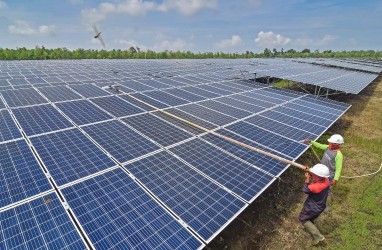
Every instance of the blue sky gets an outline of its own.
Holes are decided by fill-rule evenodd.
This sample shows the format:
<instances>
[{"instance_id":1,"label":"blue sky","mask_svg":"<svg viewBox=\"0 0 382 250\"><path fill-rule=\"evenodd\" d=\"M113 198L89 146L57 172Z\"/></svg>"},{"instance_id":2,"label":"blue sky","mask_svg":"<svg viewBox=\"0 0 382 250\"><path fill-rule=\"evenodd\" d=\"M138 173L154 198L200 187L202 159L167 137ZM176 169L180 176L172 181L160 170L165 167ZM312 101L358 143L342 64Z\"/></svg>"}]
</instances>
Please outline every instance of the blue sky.
<instances>
[{"instance_id":1,"label":"blue sky","mask_svg":"<svg viewBox=\"0 0 382 250\"><path fill-rule=\"evenodd\" d=\"M305 48L324 50L358 50L365 49L382 50L382 0L370 0L236 0L110 0L106 1L76 0L0 0L0 47L7 48L44 46L48 48L63 47L70 49L84 48L89 49L102 49L100 42L93 38L92 23L96 24L106 44L106 49L127 49L132 46L159 51L166 49L199 52L213 51L236 52L252 51L257 53L262 52L264 48L291 49L301 50Z\"/></svg>"}]
</instances>

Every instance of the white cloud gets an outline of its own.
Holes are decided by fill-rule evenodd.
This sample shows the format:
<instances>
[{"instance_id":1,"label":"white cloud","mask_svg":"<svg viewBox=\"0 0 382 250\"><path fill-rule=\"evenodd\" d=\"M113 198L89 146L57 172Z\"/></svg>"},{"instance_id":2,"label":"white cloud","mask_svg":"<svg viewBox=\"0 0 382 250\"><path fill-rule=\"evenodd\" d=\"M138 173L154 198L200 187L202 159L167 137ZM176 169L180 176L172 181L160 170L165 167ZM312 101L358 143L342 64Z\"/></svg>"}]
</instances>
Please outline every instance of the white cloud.
<instances>
[{"instance_id":1,"label":"white cloud","mask_svg":"<svg viewBox=\"0 0 382 250\"><path fill-rule=\"evenodd\" d=\"M293 41L293 45L302 46L306 46L304 47L311 46L321 46L329 44L334 41L337 40L338 37L337 36L329 35L325 35L324 37L319 39L305 38L298 38Z\"/></svg>"},{"instance_id":2,"label":"white cloud","mask_svg":"<svg viewBox=\"0 0 382 250\"><path fill-rule=\"evenodd\" d=\"M7 3L4 1L2 1L0 0L0 9L5 9L7 7Z\"/></svg>"},{"instance_id":3,"label":"white cloud","mask_svg":"<svg viewBox=\"0 0 382 250\"><path fill-rule=\"evenodd\" d=\"M147 47L145 45L141 44L134 40L115 39L113 42L114 44L122 46L123 48L138 47L143 51L143 50L147 50Z\"/></svg>"},{"instance_id":4,"label":"white cloud","mask_svg":"<svg viewBox=\"0 0 382 250\"><path fill-rule=\"evenodd\" d=\"M241 45L242 44L242 40L240 36L236 35L233 35L230 39L226 39L219 41L221 42L215 43L215 47L220 49L231 48L237 47Z\"/></svg>"},{"instance_id":5,"label":"white cloud","mask_svg":"<svg viewBox=\"0 0 382 250\"><path fill-rule=\"evenodd\" d=\"M49 35L54 34L55 30L55 26L53 25L42 25L36 28L31 27L29 23L25 21L21 20L17 20L14 25L10 25L8 26L8 30L11 34L26 35Z\"/></svg>"},{"instance_id":6,"label":"white cloud","mask_svg":"<svg viewBox=\"0 0 382 250\"><path fill-rule=\"evenodd\" d=\"M125 14L131 16L142 16L146 14L151 11L166 12L170 10L170 9L174 9L185 15L191 15L205 8L213 9L217 7L217 0L165 0L163 3L159 4L153 1L137 0L125 0L120 3L115 3L104 2L99 4L97 8L85 9L81 11L82 16L87 22L91 23L95 23L106 19L108 15L111 15L116 13Z\"/></svg>"},{"instance_id":7,"label":"white cloud","mask_svg":"<svg viewBox=\"0 0 382 250\"><path fill-rule=\"evenodd\" d=\"M169 40L167 39L159 41L157 41L153 48L156 51L170 50L175 51L181 51L185 50L186 46L186 42L182 39L178 38L174 40Z\"/></svg>"},{"instance_id":8,"label":"white cloud","mask_svg":"<svg viewBox=\"0 0 382 250\"><path fill-rule=\"evenodd\" d=\"M181 13L185 15L192 15L201 10L206 8L207 9L216 9L218 5L218 1L216 0L168 0L163 4L168 8L173 8L177 10Z\"/></svg>"},{"instance_id":9,"label":"white cloud","mask_svg":"<svg viewBox=\"0 0 382 250\"><path fill-rule=\"evenodd\" d=\"M255 43L262 47L269 47L273 48L277 47L291 43L292 39L285 37L281 36L280 34L276 34L271 31L267 32L266 32L260 31L262 32L259 32L258 36L255 40Z\"/></svg>"}]
</instances>

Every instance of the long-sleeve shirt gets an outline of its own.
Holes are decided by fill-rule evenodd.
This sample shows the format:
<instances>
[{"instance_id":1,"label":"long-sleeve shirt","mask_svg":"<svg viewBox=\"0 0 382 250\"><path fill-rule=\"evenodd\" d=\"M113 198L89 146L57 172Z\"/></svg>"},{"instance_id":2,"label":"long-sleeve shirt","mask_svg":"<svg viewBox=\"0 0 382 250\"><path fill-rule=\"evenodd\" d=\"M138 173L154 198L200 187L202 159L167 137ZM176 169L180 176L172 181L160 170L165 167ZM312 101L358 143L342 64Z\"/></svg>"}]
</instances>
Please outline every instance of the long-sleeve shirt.
<instances>
[{"instance_id":1,"label":"long-sleeve shirt","mask_svg":"<svg viewBox=\"0 0 382 250\"><path fill-rule=\"evenodd\" d=\"M326 207L326 202L329 192L329 188L330 184L328 178L325 178L323 182L315 182L310 184L306 183L305 183L303 188L302 191L307 194L308 194L308 196L304 203L303 211L306 213L314 215L319 215Z\"/></svg>"},{"instance_id":2,"label":"long-sleeve shirt","mask_svg":"<svg viewBox=\"0 0 382 250\"><path fill-rule=\"evenodd\" d=\"M340 150L331 150L329 149L329 145L323 144L317 142L311 141L310 144L315 147L320 149L325 150L325 152L321 160L321 163L325 165L329 168L330 176L329 175L330 180L334 179L334 180L338 181L340 177L341 172L343 163L343 155Z\"/></svg>"}]
</instances>

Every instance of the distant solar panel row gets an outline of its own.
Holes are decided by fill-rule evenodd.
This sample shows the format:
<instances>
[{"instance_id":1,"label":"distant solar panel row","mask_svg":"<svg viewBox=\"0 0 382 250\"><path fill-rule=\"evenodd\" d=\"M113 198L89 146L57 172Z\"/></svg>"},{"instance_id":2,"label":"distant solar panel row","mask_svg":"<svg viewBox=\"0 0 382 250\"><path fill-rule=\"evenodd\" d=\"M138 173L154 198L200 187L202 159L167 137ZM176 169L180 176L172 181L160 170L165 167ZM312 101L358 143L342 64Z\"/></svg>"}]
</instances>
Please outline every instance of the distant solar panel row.
<instances>
[{"instance_id":1,"label":"distant solar panel row","mask_svg":"<svg viewBox=\"0 0 382 250\"><path fill-rule=\"evenodd\" d=\"M287 168L286 164L206 133L149 108L123 92L175 115L242 142L291 160L297 159L308 147L299 140L306 138L316 139L348 109L349 105L244 81L226 80L234 75L232 64L202 64L196 72L193 68L194 60L178 64L168 61L161 65L153 61L137 61L135 65L122 61L83 61L70 62L0 62L0 76L24 78L27 67L28 78L43 79L51 86L36 86L23 80L7 82L12 89L1 90L3 105L0 111L0 124L5 128L0 131L1 196L6 198L0 201L0 223L3 233L0 238L0 248L16 248L42 246L53 249L62 248L73 249L89 247L100 249L118 248L129 249L199 249L206 245L275 180ZM120 92L100 88L120 82ZM234 66L240 67L249 61L237 60ZM207 72L216 70L217 75ZM162 76L175 75L170 78Z\"/></svg>"}]
</instances>

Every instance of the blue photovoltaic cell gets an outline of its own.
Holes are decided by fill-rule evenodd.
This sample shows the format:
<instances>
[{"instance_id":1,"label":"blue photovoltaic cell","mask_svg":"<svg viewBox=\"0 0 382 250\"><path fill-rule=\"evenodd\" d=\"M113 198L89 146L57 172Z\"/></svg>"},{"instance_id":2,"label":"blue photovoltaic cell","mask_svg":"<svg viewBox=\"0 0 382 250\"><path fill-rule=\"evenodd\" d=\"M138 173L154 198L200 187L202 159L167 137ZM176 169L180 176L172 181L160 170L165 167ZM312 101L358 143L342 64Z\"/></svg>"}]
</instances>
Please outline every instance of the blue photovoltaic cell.
<instances>
[{"instance_id":1,"label":"blue photovoltaic cell","mask_svg":"<svg viewBox=\"0 0 382 250\"><path fill-rule=\"evenodd\" d=\"M189 87L182 87L181 89L194 94L207 98L214 98L220 96L219 94L214 93L198 88L191 86L187 86Z\"/></svg>"},{"instance_id":2,"label":"blue photovoltaic cell","mask_svg":"<svg viewBox=\"0 0 382 250\"><path fill-rule=\"evenodd\" d=\"M273 98L280 99L284 101L289 101L293 99L298 98L307 94L294 91L293 92L289 90L285 89L278 88L274 87L269 87L271 88L264 88L257 91L257 93L262 94L260 95L268 96Z\"/></svg>"},{"instance_id":3,"label":"blue photovoltaic cell","mask_svg":"<svg viewBox=\"0 0 382 250\"><path fill-rule=\"evenodd\" d=\"M49 190L51 187L48 180L29 147L24 140L19 140L0 145L0 164L1 168L0 175L0 208L8 205Z\"/></svg>"},{"instance_id":4,"label":"blue photovoltaic cell","mask_svg":"<svg viewBox=\"0 0 382 250\"><path fill-rule=\"evenodd\" d=\"M322 103L316 102L315 103L315 99L308 100L298 99L296 100L295 100L291 103L297 104L301 106L308 107L311 109L318 110L333 114L336 118L335 119L343 113L350 105L349 106L345 108L338 106L326 105Z\"/></svg>"},{"instance_id":5,"label":"blue photovoltaic cell","mask_svg":"<svg viewBox=\"0 0 382 250\"><path fill-rule=\"evenodd\" d=\"M199 81L197 81L185 78L186 77L176 76L171 78L177 81L182 83L183 84L190 85L194 85L202 83Z\"/></svg>"},{"instance_id":6,"label":"blue photovoltaic cell","mask_svg":"<svg viewBox=\"0 0 382 250\"><path fill-rule=\"evenodd\" d=\"M117 95L121 98L138 107L142 109L143 110L148 111L152 111L153 109L149 107L127 95L123 94L119 95Z\"/></svg>"},{"instance_id":7,"label":"blue photovoltaic cell","mask_svg":"<svg viewBox=\"0 0 382 250\"><path fill-rule=\"evenodd\" d=\"M73 126L72 124L51 105L40 105L36 106L14 109L12 111L22 128L24 132L28 135L32 135L67 128Z\"/></svg>"},{"instance_id":8,"label":"blue photovoltaic cell","mask_svg":"<svg viewBox=\"0 0 382 250\"><path fill-rule=\"evenodd\" d=\"M276 98L270 95L265 96L266 93L259 94L258 92L261 90L255 90L257 91L243 93L242 95L258 100L262 102L266 101L267 102L272 103L273 105L277 104L281 104L285 102L286 101L278 98Z\"/></svg>"},{"instance_id":9,"label":"blue photovoltaic cell","mask_svg":"<svg viewBox=\"0 0 382 250\"><path fill-rule=\"evenodd\" d=\"M245 110L252 113L253 114L264 110L266 108L255 105L241 101L228 97L221 97L223 98L218 98L213 100L216 101L220 103L222 103L238 108Z\"/></svg>"},{"instance_id":10,"label":"blue photovoltaic cell","mask_svg":"<svg viewBox=\"0 0 382 250\"><path fill-rule=\"evenodd\" d=\"M226 128L242 136L252 140L262 145L267 146L287 155L294 159L299 156L303 152L304 152L308 145L301 143L296 142L285 137L278 135L245 122L238 122L234 124L227 127Z\"/></svg>"},{"instance_id":11,"label":"blue photovoltaic cell","mask_svg":"<svg viewBox=\"0 0 382 250\"><path fill-rule=\"evenodd\" d=\"M181 86L185 86L186 84L180 82L175 80L175 79L170 78L166 78L162 77L162 78L155 79L159 82L164 83L171 86L177 87Z\"/></svg>"},{"instance_id":12,"label":"blue photovoltaic cell","mask_svg":"<svg viewBox=\"0 0 382 250\"><path fill-rule=\"evenodd\" d=\"M39 88L39 91L51 101L53 102L62 101L73 100L77 99L81 99L82 97L77 94L70 89L66 86L57 86L53 87L45 87Z\"/></svg>"},{"instance_id":13,"label":"blue photovoltaic cell","mask_svg":"<svg viewBox=\"0 0 382 250\"><path fill-rule=\"evenodd\" d=\"M0 109L6 108L5 107L5 106L2 100L1 99L0 97ZM1 95L1 94L0 93L0 95Z\"/></svg>"},{"instance_id":14,"label":"blue photovoltaic cell","mask_svg":"<svg viewBox=\"0 0 382 250\"><path fill-rule=\"evenodd\" d=\"M0 142L9 140L22 137L22 136L18 128L14 122L11 116L7 110L4 110L0 111Z\"/></svg>"},{"instance_id":15,"label":"blue photovoltaic cell","mask_svg":"<svg viewBox=\"0 0 382 250\"><path fill-rule=\"evenodd\" d=\"M12 85L30 85L30 84L26 79L22 78L18 78L14 79L8 79L8 82Z\"/></svg>"},{"instance_id":16,"label":"blue photovoltaic cell","mask_svg":"<svg viewBox=\"0 0 382 250\"><path fill-rule=\"evenodd\" d=\"M178 117L203 127L205 128L212 129L217 127L217 125L212 124L203 120L174 108L166 110L166 111ZM205 131L195 127L191 125L174 118L159 112L153 112L154 115L160 117L165 120L174 125L188 131L195 135L195 134L199 134L205 132Z\"/></svg>"},{"instance_id":17,"label":"blue photovoltaic cell","mask_svg":"<svg viewBox=\"0 0 382 250\"><path fill-rule=\"evenodd\" d=\"M170 94L174 95L183 99L193 102L200 101L206 99L206 98L183 90L179 88L180 89L176 88L172 89L167 89L166 92Z\"/></svg>"},{"instance_id":18,"label":"blue photovoltaic cell","mask_svg":"<svg viewBox=\"0 0 382 250\"><path fill-rule=\"evenodd\" d=\"M208 85L209 86L223 90L229 91L231 94L234 93L239 93L244 91L242 90L226 84L218 83L213 83Z\"/></svg>"},{"instance_id":19,"label":"blue photovoltaic cell","mask_svg":"<svg viewBox=\"0 0 382 250\"><path fill-rule=\"evenodd\" d=\"M275 103L268 102L260 99L256 99L245 96L241 94L236 94L238 95L233 95L229 96L229 97L239 101L245 102L250 104L265 108L269 108L275 106Z\"/></svg>"},{"instance_id":20,"label":"blue photovoltaic cell","mask_svg":"<svg viewBox=\"0 0 382 250\"><path fill-rule=\"evenodd\" d=\"M85 97L89 98L92 97L97 97L110 95L109 93L98 87L94 85L90 84L78 84L74 85L71 85L70 88L74 90L78 93Z\"/></svg>"},{"instance_id":21,"label":"blue photovoltaic cell","mask_svg":"<svg viewBox=\"0 0 382 250\"><path fill-rule=\"evenodd\" d=\"M7 103L10 107L15 107L31 105L36 104L47 103L48 101L43 98L35 89L29 88L28 89L10 90L2 91L1 93Z\"/></svg>"},{"instance_id":22,"label":"blue photovoltaic cell","mask_svg":"<svg viewBox=\"0 0 382 250\"><path fill-rule=\"evenodd\" d=\"M133 80L128 80L126 81L122 81L122 83L121 84L126 87L135 91L142 91L149 90L153 90L153 88L149 86L138 82Z\"/></svg>"},{"instance_id":23,"label":"blue photovoltaic cell","mask_svg":"<svg viewBox=\"0 0 382 250\"><path fill-rule=\"evenodd\" d=\"M273 110L269 110L262 113L261 112L261 116L266 117L284 124L286 124L300 129L316 135L316 136L319 135L326 130L326 127L322 126L318 124L315 124L309 121L300 119L295 117L293 117L293 112L290 112L290 114L285 114L277 112Z\"/></svg>"},{"instance_id":24,"label":"blue photovoltaic cell","mask_svg":"<svg viewBox=\"0 0 382 250\"><path fill-rule=\"evenodd\" d=\"M206 241L236 214L239 210L245 206L245 203L241 201L192 169L178 159L166 152L162 152L125 166L137 178L147 187L178 216L184 221Z\"/></svg>"},{"instance_id":25,"label":"blue photovoltaic cell","mask_svg":"<svg viewBox=\"0 0 382 250\"><path fill-rule=\"evenodd\" d=\"M55 76L52 76L48 77L43 77L44 80L48 83L63 83L63 81L57 77Z\"/></svg>"},{"instance_id":26,"label":"blue photovoltaic cell","mask_svg":"<svg viewBox=\"0 0 382 250\"><path fill-rule=\"evenodd\" d=\"M272 181L272 177L264 173L249 165L244 163L203 141L198 139L193 140L169 149L174 153L219 183L243 198L248 201L254 197Z\"/></svg>"},{"instance_id":27,"label":"blue photovoltaic cell","mask_svg":"<svg viewBox=\"0 0 382 250\"><path fill-rule=\"evenodd\" d=\"M73 210L89 238L96 249L196 249L202 247L202 243L199 241L167 212L155 201L135 182L125 173L121 169L117 169L104 174L66 188L62 190L70 206Z\"/></svg>"},{"instance_id":28,"label":"blue photovoltaic cell","mask_svg":"<svg viewBox=\"0 0 382 250\"><path fill-rule=\"evenodd\" d=\"M306 101L311 105L321 105L327 107L333 108L334 109L338 109L342 111L346 111L351 105L344 103L332 100L327 98L323 98L315 96L308 95L298 99L302 101Z\"/></svg>"},{"instance_id":29,"label":"blue photovoltaic cell","mask_svg":"<svg viewBox=\"0 0 382 250\"><path fill-rule=\"evenodd\" d=\"M41 78L36 77L32 78L27 78L27 81L31 83L32 84L46 84L46 82Z\"/></svg>"},{"instance_id":30,"label":"blue photovoltaic cell","mask_svg":"<svg viewBox=\"0 0 382 250\"><path fill-rule=\"evenodd\" d=\"M155 144L132 130L122 123L118 121L109 121L111 122L100 123L84 127L83 128L93 139L121 163L125 162L156 150L161 148Z\"/></svg>"},{"instance_id":31,"label":"blue photovoltaic cell","mask_svg":"<svg viewBox=\"0 0 382 250\"><path fill-rule=\"evenodd\" d=\"M298 105L293 102L291 102L284 105L283 106L291 109L316 115L317 116L328 119L333 121L337 119L338 115L338 114L327 113L329 112L322 109L324 108L321 108L321 110L319 110L312 108L308 105L304 106Z\"/></svg>"},{"instance_id":32,"label":"blue photovoltaic cell","mask_svg":"<svg viewBox=\"0 0 382 250\"><path fill-rule=\"evenodd\" d=\"M131 95L134 96L134 97L157 108L162 109L168 107L170 106L166 104L157 100L151 98L143 94L139 93L136 93Z\"/></svg>"},{"instance_id":33,"label":"blue photovoltaic cell","mask_svg":"<svg viewBox=\"0 0 382 250\"><path fill-rule=\"evenodd\" d=\"M225 104L210 100L209 100L207 101L206 101L198 103L198 104L211 109L230 116L233 117L240 119L251 115L253 113L248 112L244 110L233 107Z\"/></svg>"},{"instance_id":34,"label":"blue photovoltaic cell","mask_svg":"<svg viewBox=\"0 0 382 250\"><path fill-rule=\"evenodd\" d=\"M189 103L189 101L179 98L170 94L166 93L162 91L148 91L150 92L145 92L144 95L145 95L167 104L170 106L176 106L184 104Z\"/></svg>"},{"instance_id":35,"label":"blue photovoltaic cell","mask_svg":"<svg viewBox=\"0 0 382 250\"><path fill-rule=\"evenodd\" d=\"M123 119L123 121L130 125L139 131L152 139L163 146L168 146L175 143L179 142L191 137L191 134L188 133L178 128L177 128L170 124L148 113L149 114L144 114Z\"/></svg>"},{"instance_id":36,"label":"blue photovoltaic cell","mask_svg":"<svg viewBox=\"0 0 382 250\"><path fill-rule=\"evenodd\" d=\"M239 145L233 143L210 134L205 134L202 138L212 143L242 159L273 175L277 176L286 168L286 164L265 155L256 152ZM229 137L246 144L262 150L279 156L283 158L287 158L288 160L292 160L292 159L283 155L263 147L248 140L225 130L221 129L217 131L218 133Z\"/></svg>"},{"instance_id":37,"label":"blue photovoltaic cell","mask_svg":"<svg viewBox=\"0 0 382 250\"><path fill-rule=\"evenodd\" d=\"M240 89L243 91L248 91L256 89L260 89L265 87L263 84L255 83L251 81L229 81L227 82L221 82L221 84L224 84L229 86L232 87Z\"/></svg>"},{"instance_id":38,"label":"blue photovoltaic cell","mask_svg":"<svg viewBox=\"0 0 382 250\"><path fill-rule=\"evenodd\" d=\"M305 131L278 122L261 116L256 116L249 118L244 120L244 121L265 129L294 140L299 141L309 138L311 138L315 139L315 135Z\"/></svg>"},{"instance_id":39,"label":"blue photovoltaic cell","mask_svg":"<svg viewBox=\"0 0 382 250\"><path fill-rule=\"evenodd\" d=\"M304 112L292 109L287 108L282 106L272 109L275 111L295 117L303 120L308 121L315 124L319 124L327 128L328 127L335 121L332 120L328 120L328 119L317 116L315 114L309 113Z\"/></svg>"},{"instance_id":40,"label":"blue photovoltaic cell","mask_svg":"<svg viewBox=\"0 0 382 250\"><path fill-rule=\"evenodd\" d=\"M196 87L210 92L215 93L219 95L227 95L232 94L232 92L227 90L219 89L221 88L214 87L210 85L199 85Z\"/></svg>"},{"instance_id":41,"label":"blue photovoltaic cell","mask_svg":"<svg viewBox=\"0 0 382 250\"><path fill-rule=\"evenodd\" d=\"M113 166L116 164L91 141L77 129L73 129L31 138L32 143L43 162L58 185L62 185L108 168Z\"/></svg>"},{"instance_id":42,"label":"blue photovoltaic cell","mask_svg":"<svg viewBox=\"0 0 382 250\"><path fill-rule=\"evenodd\" d=\"M117 117L127 116L129 115L136 114L144 112L145 111L141 109L119 98L115 96L110 96L112 97L107 97L91 99L92 103L93 102L108 112Z\"/></svg>"},{"instance_id":43,"label":"blue photovoltaic cell","mask_svg":"<svg viewBox=\"0 0 382 250\"><path fill-rule=\"evenodd\" d=\"M137 81L144 84L149 86L155 89L167 88L171 87L171 86L157 81L153 79L138 79Z\"/></svg>"},{"instance_id":44,"label":"blue photovoltaic cell","mask_svg":"<svg viewBox=\"0 0 382 250\"><path fill-rule=\"evenodd\" d=\"M196 104L191 104L189 105L182 106L177 108L181 110L188 113L208 121L209 122L216 124L220 126L230 123L236 120L235 118L226 115L207 108Z\"/></svg>"},{"instance_id":45,"label":"blue photovoltaic cell","mask_svg":"<svg viewBox=\"0 0 382 250\"><path fill-rule=\"evenodd\" d=\"M0 225L2 238L0 236L0 249L76 249L87 249L78 232L75 228L56 194L52 193L43 198L39 198L0 213ZM49 199L49 204L46 200Z\"/></svg>"},{"instance_id":46,"label":"blue photovoltaic cell","mask_svg":"<svg viewBox=\"0 0 382 250\"><path fill-rule=\"evenodd\" d=\"M80 125L92 123L105 120L112 119L112 116L111 116L87 100L80 100L78 101L74 101L62 103L56 103L57 107L78 125Z\"/></svg>"}]
</instances>

